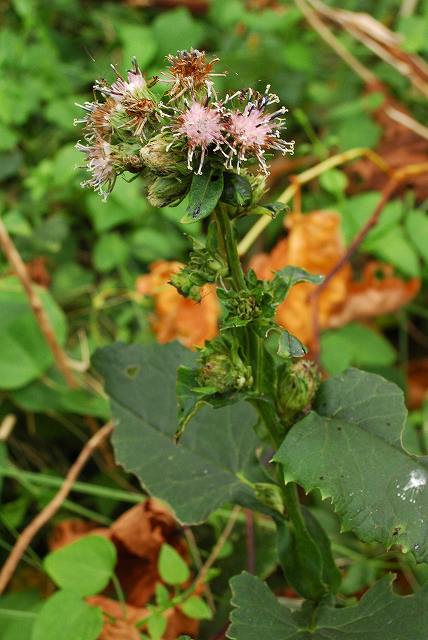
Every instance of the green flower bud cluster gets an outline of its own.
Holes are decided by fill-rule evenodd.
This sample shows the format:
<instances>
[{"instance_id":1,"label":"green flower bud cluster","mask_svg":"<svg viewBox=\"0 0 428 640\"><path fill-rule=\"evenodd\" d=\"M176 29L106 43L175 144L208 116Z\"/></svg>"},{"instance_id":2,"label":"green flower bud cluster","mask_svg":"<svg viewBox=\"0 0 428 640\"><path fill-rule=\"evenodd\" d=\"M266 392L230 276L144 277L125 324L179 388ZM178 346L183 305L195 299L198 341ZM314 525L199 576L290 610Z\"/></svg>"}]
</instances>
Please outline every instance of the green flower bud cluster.
<instances>
[{"instance_id":1,"label":"green flower bud cluster","mask_svg":"<svg viewBox=\"0 0 428 640\"><path fill-rule=\"evenodd\" d=\"M251 270L247 273L246 280L249 288L238 292L233 290L219 289L218 296L222 303L225 310L225 318L222 326L226 328L245 326L251 322L259 320L267 329L270 325L275 312L275 301L273 296L271 283L263 280L258 280L254 272Z\"/></svg>"},{"instance_id":2,"label":"green flower bud cluster","mask_svg":"<svg viewBox=\"0 0 428 640\"><path fill-rule=\"evenodd\" d=\"M295 422L297 417L311 405L320 384L320 378L318 370L316 366L313 362L306 360L299 360L285 366L279 375L277 399L277 406L278 412L285 426L289 426Z\"/></svg>"},{"instance_id":3,"label":"green flower bud cluster","mask_svg":"<svg viewBox=\"0 0 428 640\"><path fill-rule=\"evenodd\" d=\"M201 293L200 289L203 285L216 282L220 280L228 274L228 267L223 257L218 252L213 242L213 234L209 232L209 235L206 248L201 242L194 240L194 249L190 254L188 263L179 273L175 274L171 277L171 282L183 296L188 297L198 302L201 300Z\"/></svg>"},{"instance_id":4,"label":"green flower bud cluster","mask_svg":"<svg viewBox=\"0 0 428 640\"><path fill-rule=\"evenodd\" d=\"M251 367L243 362L238 352L238 347L236 343L229 341L224 338L217 338L206 345L206 347L201 353L201 365L198 374L199 383L213 392L219 393L223 393L239 391L250 388L253 383L253 379Z\"/></svg>"}]
</instances>

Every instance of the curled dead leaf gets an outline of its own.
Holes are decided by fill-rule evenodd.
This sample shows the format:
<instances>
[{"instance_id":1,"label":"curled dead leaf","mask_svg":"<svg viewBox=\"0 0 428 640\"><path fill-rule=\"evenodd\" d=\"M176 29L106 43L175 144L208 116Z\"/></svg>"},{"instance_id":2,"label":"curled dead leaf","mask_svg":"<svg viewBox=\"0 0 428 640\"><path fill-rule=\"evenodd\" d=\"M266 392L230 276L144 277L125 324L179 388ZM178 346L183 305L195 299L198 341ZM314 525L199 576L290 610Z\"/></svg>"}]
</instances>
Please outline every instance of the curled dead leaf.
<instances>
[{"instance_id":1,"label":"curled dead leaf","mask_svg":"<svg viewBox=\"0 0 428 640\"><path fill-rule=\"evenodd\" d=\"M106 614L103 628L98 640L140 640L141 637L135 625L139 621L148 615L148 610L143 608L138 608L125 603L124 604L103 595L96 595L87 598L87 602L92 605L100 608Z\"/></svg>"},{"instance_id":2,"label":"curled dead leaf","mask_svg":"<svg viewBox=\"0 0 428 640\"><path fill-rule=\"evenodd\" d=\"M342 268L322 292L319 298L319 326L323 329L340 327L354 320L364 320L397 310L417 295L420 287L420 281L417 277L406 281L396 276L392 266L376 261L370 261L364 266L362 276L358 279L354 278L349 264ZM251 264L259 278L270 279L275 271L289 265L302 267L312 273L326 275L344 255L345 250L340 231L340 217L336 212L320 211L302 215L292 215L287 218L288 237L279 241L270 254L259 254L252 259ZM310 295L314 288L313 284L303 283L294 287L284 302L278 308L277 321L295 335L305 344L310 347L313 340L313 327Z\"/></svg>"},{"instance_id":3,"label":"curled dead leaf","mask_svg":"<svg viewBox=\"0 0 428 640\"><path fill-rule=\"evenodd\" d=\"M294 214L287 217L288 237L280 241L270 254L262 254L253 258L250 265L260 278L271 279L274 272L288 265L302 267L311 273L325 275L331 270L345 250L340 230L340 217L338 213L326 211L316 211L305 215ZM309 283L302 283L293 288L284 302L277 309L277 321L300 339L305 345L310 345L312 338L312 326L310 296L315 286ZM322 328L328 327L328 320L345 299L351 275L350 268L348 264L331 281L319 297L319 321Z\"/></svg>"},{"instance_id":4,"label":"curled dead leaf","mask_svg":"<svg viewBox=\"0 0 428 640\"><path fill-rule=\"evenodd\" d=\"M48 541L49 549L52 551L56 550L71 543L79 538L84 536L91 532L93 532L99 527L95 523L76 518L64 520L56 524L51 533Z\"/></svg>"},{"instance_id":5,"label":"curled dead leaf","mask_svg":"<svg viewBox=\"0 0 428 640\"><path fill-rule=\"evenodd\" d=\"M154 301L154 313L151 319L151 325L159 343L165 343L177 339L187 347L202 346L206 340L212 339L218 331L219 304L215 292L215 286L207 285L202 288L202 299L199 303L181 296L175 288L169 282L171 275L178 272L184 266L178 262L161 260L150 265L150 273L139 277L136 283L137 294L152 296Z\"/></svg>"},{"instance_id":6,"label":"curled dead leaf","mask_svg":"<svg viewBox=\"0 0 428 640\"><path fill-rule=\"evenodd\" d=\"M100 607L106 615L103 628L98 640L140 640L141 637L138 630L135 625L149 614L149 609L131 606L127 603L123 604L106 596L101 595L98 595L87 598L88 603L94 606ZM169 610L164 614L167 621L167 628L161 640L174 640L182 634L188 634L194 637L200 627L198 622L187 617L177 607Z\"/></svg>"},{"instance_id":7,"label":"curled dead leaf","mask_svg":"<svg viewBox=\"0 0 428 640\"><path fill-rule=\"evenodd\" d=\"M64 521L55 527L50 539L50 549L56 549L69 543L89 533L108 537L116 547L118 559L115 572L121 584L127 603L135 607L142 607L154 596L156 584L160 579L157 569L158 558L161 547L164 543L170 544L187 560L187 547L181 536L181 529L169 510L160 502L150 497L144 503L136 505L122 514L109 528L99 528L97 525L80 520L72 520Z\"/></svg>"},{"instance_id":8,"label":"curled dead leaf","mask_svg":"<svg viewBox=\"0 0 428 640\"><path fill-rule=\"evenodd\" d=\"M346 299L341 307L329 317L329 328L342 326L354 320L363 320L380 315L390 313L406 304L416 296L420 288L420 278L413 278L406 281L396 276L391 265L375 261L370 261L365 265L361 279L350 281Z\"/></svg>"}]
</instances>

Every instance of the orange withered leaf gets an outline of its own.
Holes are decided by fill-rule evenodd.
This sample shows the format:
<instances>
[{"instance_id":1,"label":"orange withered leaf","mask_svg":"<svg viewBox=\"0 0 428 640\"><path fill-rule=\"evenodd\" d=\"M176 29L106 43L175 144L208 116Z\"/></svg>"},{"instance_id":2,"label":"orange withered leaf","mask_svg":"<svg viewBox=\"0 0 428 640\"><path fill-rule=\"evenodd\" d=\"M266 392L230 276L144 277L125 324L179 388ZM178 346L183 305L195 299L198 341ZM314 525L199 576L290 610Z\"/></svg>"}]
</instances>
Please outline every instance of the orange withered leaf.
<instances>
[{"instance_id":1,"label":"orange withered leaf","mask_svg":"<svg viewBox=\"0 0 428 640\"><path fill-rule=\"evenodd\" d=\"M340 230L340 217L338 213L326 211L316 211L308 214L293 214L287 217L288 237L279 242L270 254L255 256L250 264L260 278L271 279L274 272L288 265L301 267L314 274L326 275L344 253L345 249ZM310 345L312 338L312 327L310 295L316 285L304 283L293 287L286 300L277 309L277 321L295 335L305 344ZM319 300L319 323L322 328L328 327L329 318L345 299L351 274L350 266L346 265L331 281L322 293Z\"/></svg>"},{"instance_id":2,"label":"orange withered leaf","mask_svg":"<svg viewBox=\"0 0 428 640\"><path fill-rule=\"evenodd\" d=\"M175 261L165 261L161 260L150 265L150 272L137 278L136 288L137 294L152 296L154 301L154 312L150 322L159 342L164 343L174 340L178 340L187 347L202 346L206 340L212 339L218 332L219 305L213 285L207 285L202 288L202 300L198 303L181 295L169 282L172 274L179 272L183 265Z\"/></svg>"}]
</instances>

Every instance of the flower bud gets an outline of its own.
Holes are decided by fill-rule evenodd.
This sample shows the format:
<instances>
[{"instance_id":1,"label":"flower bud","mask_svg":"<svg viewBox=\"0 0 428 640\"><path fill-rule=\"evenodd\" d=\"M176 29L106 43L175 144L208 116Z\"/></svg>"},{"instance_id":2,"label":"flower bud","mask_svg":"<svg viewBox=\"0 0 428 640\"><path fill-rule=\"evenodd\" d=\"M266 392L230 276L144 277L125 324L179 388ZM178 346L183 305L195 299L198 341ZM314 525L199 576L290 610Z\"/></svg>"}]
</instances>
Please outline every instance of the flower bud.
<instances>
[{"instance_id":1,"label":"flower bud","mask_svg":"<svg viewBox=\"0 0 428 640\"><path fill-rule=\"evenodd\" d=\"M180 203L186 194L189 186L189 180L180 179L174 176L157 176L148 184L147 193L147 197L151 205L158 208L169 206L174 206Z\"/></svg>"},{"instance_id":2,"label":"flower bud","mask_svg":"<svg viewBox=\"0 0 428 640\"><path fill-rule=\"evenodd\" d=\"M230 391L238 391L244 388L251 386L253 382L251 367L244 364L240 358L236 356L231 360L230 356L223 353L216 353L209 356L200 370L199 379L202 386L214 387L218 393L224 393Z\"/></svg>"},{"instance_id":3,"label":"flower bud","mask_svg":"<svg viewBox=\"0 0 428 640\"><path fill-rule=\"evenodd\" d=\"M261 173L257 174L252 174L246 175L249 181L252 189L252 198L253 204L257 204L260 201L267 190L266 179L266 175Z\"/></svg>"},{"instance_id":4,"label":"flower bud","mask_svg":"<svg viewBox=\"0 0 428 640\"><path fill-rule=\"evenodd\" d=\"M301 413L310 406L317 391L320 381L318 370L315 364L306 360L300 360L290 364L283 372L278 384L278 396L277 400L278 410L283 423L287 426L292 425L300 413Z\"/></svg>"},{"instance_id":5,"label":"flower bud","mask_svg":"<svg viewBox=\"0 0 428 640\"><path fill-rule=\"evenodd\" d=\"M153 137L146 145L141 148L140 153L141 158L144 163L153 173L161 175L166 175L177 172L180 173L185 169L185 163L180 163L180 156L170 150L166 150L168 142L162 134L160 134Z\"/></svg>"}]
</instances>

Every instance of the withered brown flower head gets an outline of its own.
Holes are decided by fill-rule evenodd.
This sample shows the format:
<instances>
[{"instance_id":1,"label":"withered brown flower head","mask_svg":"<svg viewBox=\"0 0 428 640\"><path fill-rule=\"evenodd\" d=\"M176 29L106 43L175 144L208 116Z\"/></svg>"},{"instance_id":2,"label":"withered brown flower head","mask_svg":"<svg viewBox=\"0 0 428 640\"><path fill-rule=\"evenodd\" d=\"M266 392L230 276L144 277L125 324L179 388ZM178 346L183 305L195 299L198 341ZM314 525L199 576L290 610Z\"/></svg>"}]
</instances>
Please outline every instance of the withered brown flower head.
<instances>
[{"instance_id":1,"label":"withered brown flower head","mask_svg":"<svg viewBox=\"0 0 428 640\"><path fill-rule=\"evenodd\" d=\"M112 131L111 117L117 105L116 101L109 97L105 102L86 102L82 105L78 105L87 112L83 118L75 119L74 124L84 124L86 128L85 139L89 142L99 138L109 139Z\"/></svg>"},{"instance_id":2,"label":"withered brown flower head","mask_svg":"<svg viewBox=\"0 0 428 640\"><path fill-rule=\"evenodd\" d=\"M163 75L163 82L173 82L168 94L173 98L178 98L187 91L193 92L196 89L205 85L210 88L210 77L226 75L225 73L213 74L212 71L215 64L220 58L215 58L210 61L206 60L206 53L193 48L187 51L178 51L176 55L168 54L167 59L170 64L169 71Z\"/></svg>"},{"instance_id":3,"label":"withered brown flower head","mask_svg":"<svg viewBox=\"0 0 428 640\"><path fill-rule=\"evenodd\" d=\"M155 113L156 108L156 104L153 99L131 95L133 94L125 94L122 100L121 104L127 115L131 118L128 124L128 126L134 130L135 135L144 137L144 128L150 116Z\"/></svg>"}]
</instances>

